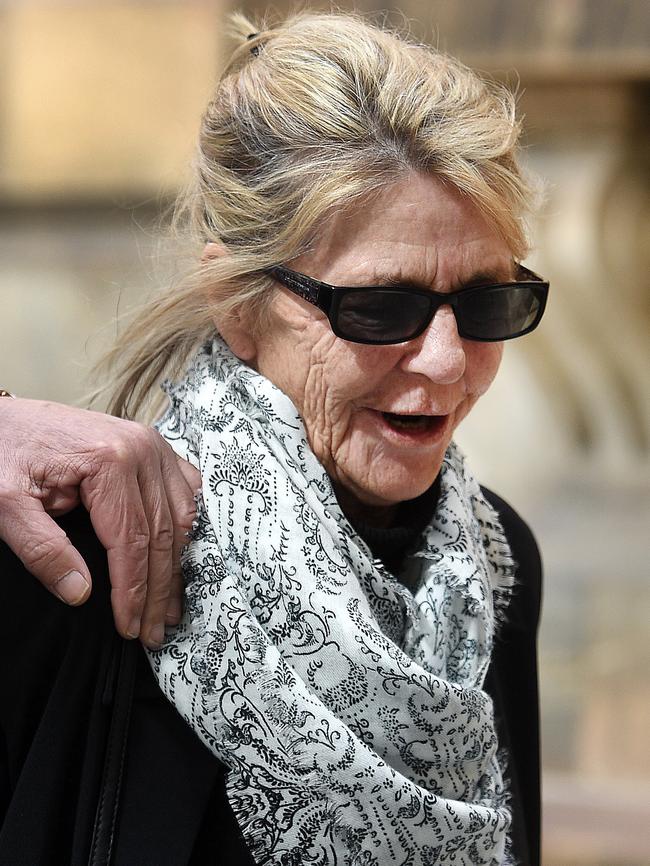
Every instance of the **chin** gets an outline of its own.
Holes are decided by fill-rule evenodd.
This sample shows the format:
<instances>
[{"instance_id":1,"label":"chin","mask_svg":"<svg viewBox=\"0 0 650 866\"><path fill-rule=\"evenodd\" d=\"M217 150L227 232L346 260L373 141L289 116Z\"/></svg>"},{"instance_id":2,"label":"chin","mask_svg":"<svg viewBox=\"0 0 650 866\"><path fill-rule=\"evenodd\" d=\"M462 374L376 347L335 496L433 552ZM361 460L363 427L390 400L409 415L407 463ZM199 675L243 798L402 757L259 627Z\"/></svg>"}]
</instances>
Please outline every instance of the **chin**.
<instances>
[{"instance_id":1,"label":"chin","mask_svg":"<svg viewBox=\"0 0 650 866\"><path fill-rule=\"evenodd\" d=\"M357 415L354 428L347 440L347 448L336 455L340 460L333 460L336 480L361 502L369 506L392 505L416 498L426 491L435 481L457 424L456 415L440 416L438 423L406 429L401 425L396 429L378 412L366 411Z\"/></svg>"},{"instance_id":2,"label":"chin","mask_svg":"<svg viewBox=\"0 0 650 866\"><path fill-rule=\"evenodd\" d=\"M417 471L411 470L404 467L386 467L385 472L381 473L381 466L376 466L375 478L344 485L349 493L355 496L357 500L365 505L377 507L384 506L394 506L402 502L416 498L428 490L434 482L440 470L444 454L437 460L433 461L426 466L419 467Z\"/></svg>"}]
</instances>

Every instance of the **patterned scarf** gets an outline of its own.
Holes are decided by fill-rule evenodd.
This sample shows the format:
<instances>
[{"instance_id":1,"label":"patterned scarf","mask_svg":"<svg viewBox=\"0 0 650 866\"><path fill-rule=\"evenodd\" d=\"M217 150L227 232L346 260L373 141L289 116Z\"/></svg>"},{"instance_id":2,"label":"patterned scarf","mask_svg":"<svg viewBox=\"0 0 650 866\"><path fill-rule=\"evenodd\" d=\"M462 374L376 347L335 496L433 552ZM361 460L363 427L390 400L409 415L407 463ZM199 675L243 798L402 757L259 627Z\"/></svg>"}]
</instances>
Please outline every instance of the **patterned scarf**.
<instances>
[{"instance_id":1,"label":"patterned scarf","mask_svg":"<svg viewBox=\"0 0 650 866\"><path fill-rule=\"evenodd\" d=\"M302 421L290 399L265 378L240 362L219 339L199 353L183 382L167 389L172 405L158 427L177 452L197 465L203 477L203 494L190 543L184 552L185 612L180 626L168 631L165 645L149 657L160 687L204 743L229 768L226 793L255 862L291 866L364 866L444 864L507 865L510 816L499 762L491 699L482 689L497 624L510 598L514 566L499 520L452 444L444 460L438 509L406 564L415 596L384 569L342 513L326 473L310 449Z\"/></svg>"}]
</instances>

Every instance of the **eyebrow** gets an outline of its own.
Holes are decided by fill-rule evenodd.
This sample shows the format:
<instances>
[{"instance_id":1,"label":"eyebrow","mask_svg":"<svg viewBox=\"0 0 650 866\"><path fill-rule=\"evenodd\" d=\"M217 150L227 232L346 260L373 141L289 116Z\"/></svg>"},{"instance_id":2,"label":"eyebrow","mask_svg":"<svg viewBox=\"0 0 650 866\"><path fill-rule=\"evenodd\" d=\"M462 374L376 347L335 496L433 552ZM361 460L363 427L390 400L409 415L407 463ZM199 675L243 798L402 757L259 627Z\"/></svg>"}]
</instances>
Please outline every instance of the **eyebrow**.
<instances>
[{"instance_id":1,"label":"eyebrow","mask_svg":"<svg viewBox=\"0 0 650 866\"><path fill-rule=\"evenodd\" d=\"M502 270L491 270L477 271L468 278L463 280L454 281L451 287L451 291L483 285L499 284L516 279L516 270L518 265L512 261L508 275ZM421 280L392 275L388 273L382 272L374 275L372 279L372 285L394 286L431 290L430 285Z\"/></svg>"},{"instance_id":2,"label":"eyebrow","mask_svg":"<svg viewBox=\"0 0 650 866\"><path fill-rule=\"evenodd\" d=\"M472 275L468 280L464 280L457 285L454 285L454 288L459 288L468 287L485 284L496 284L510 281L516 277L515 270L515 264L511 263L510 267L507 273L502 270L479 271Z\"/></svg>"}]
</instances>

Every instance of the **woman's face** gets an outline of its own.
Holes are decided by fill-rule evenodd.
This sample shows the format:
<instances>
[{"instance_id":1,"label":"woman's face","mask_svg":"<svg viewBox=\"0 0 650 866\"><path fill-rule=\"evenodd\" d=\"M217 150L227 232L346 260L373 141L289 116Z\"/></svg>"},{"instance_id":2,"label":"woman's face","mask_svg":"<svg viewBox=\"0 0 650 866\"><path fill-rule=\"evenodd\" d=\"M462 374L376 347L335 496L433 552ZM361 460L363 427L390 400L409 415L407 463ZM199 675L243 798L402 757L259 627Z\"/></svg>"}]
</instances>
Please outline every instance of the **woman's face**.
<instances>
[{"instance_id":1,"label":"woman's face","mask_svg":"<svg viewBox=\"0 0 650 866\"><path fill-rule=\"evenodd\" d=\"M248 337L234 350L290 397L304 420L311 447L333 481L344 507L390 506L421 494L434 482L455 429L494 380L504 346L460 339L451 307L440 308L425 333L410 342L385 346L367 346L344 341L334 335L322 311L282 287L273 301L270 327L253 342ZM415 174L367 203L337 214L324 228L312 252L283 265L330 284L348 286L380 285L389 282L408 283L446 294L473 282L497 282L514 278L511 251L466 197L433 177Z\"/></svg>"}]
</instances>

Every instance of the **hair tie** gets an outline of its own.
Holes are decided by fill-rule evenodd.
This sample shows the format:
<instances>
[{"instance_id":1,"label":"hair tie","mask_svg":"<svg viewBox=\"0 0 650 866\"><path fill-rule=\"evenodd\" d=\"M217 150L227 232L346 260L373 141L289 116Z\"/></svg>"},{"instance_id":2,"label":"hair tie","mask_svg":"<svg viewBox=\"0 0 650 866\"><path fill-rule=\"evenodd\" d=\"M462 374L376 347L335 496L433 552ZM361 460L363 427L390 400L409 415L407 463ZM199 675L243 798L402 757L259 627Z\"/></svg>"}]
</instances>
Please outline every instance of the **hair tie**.
<instances>
[{"instance_id":1,"label":"hair tie","mask_svg":"<svg viewBox=\"0 0 650 866\"><path fill-rule=\"evenodd\" d=\"M250 53L255 56L259 55L260 46L254 46L250 49ZM255 32L247 35L246 39L251 40L257 38L260 34L259 32Z\"/></svg>"}]
</instances>

